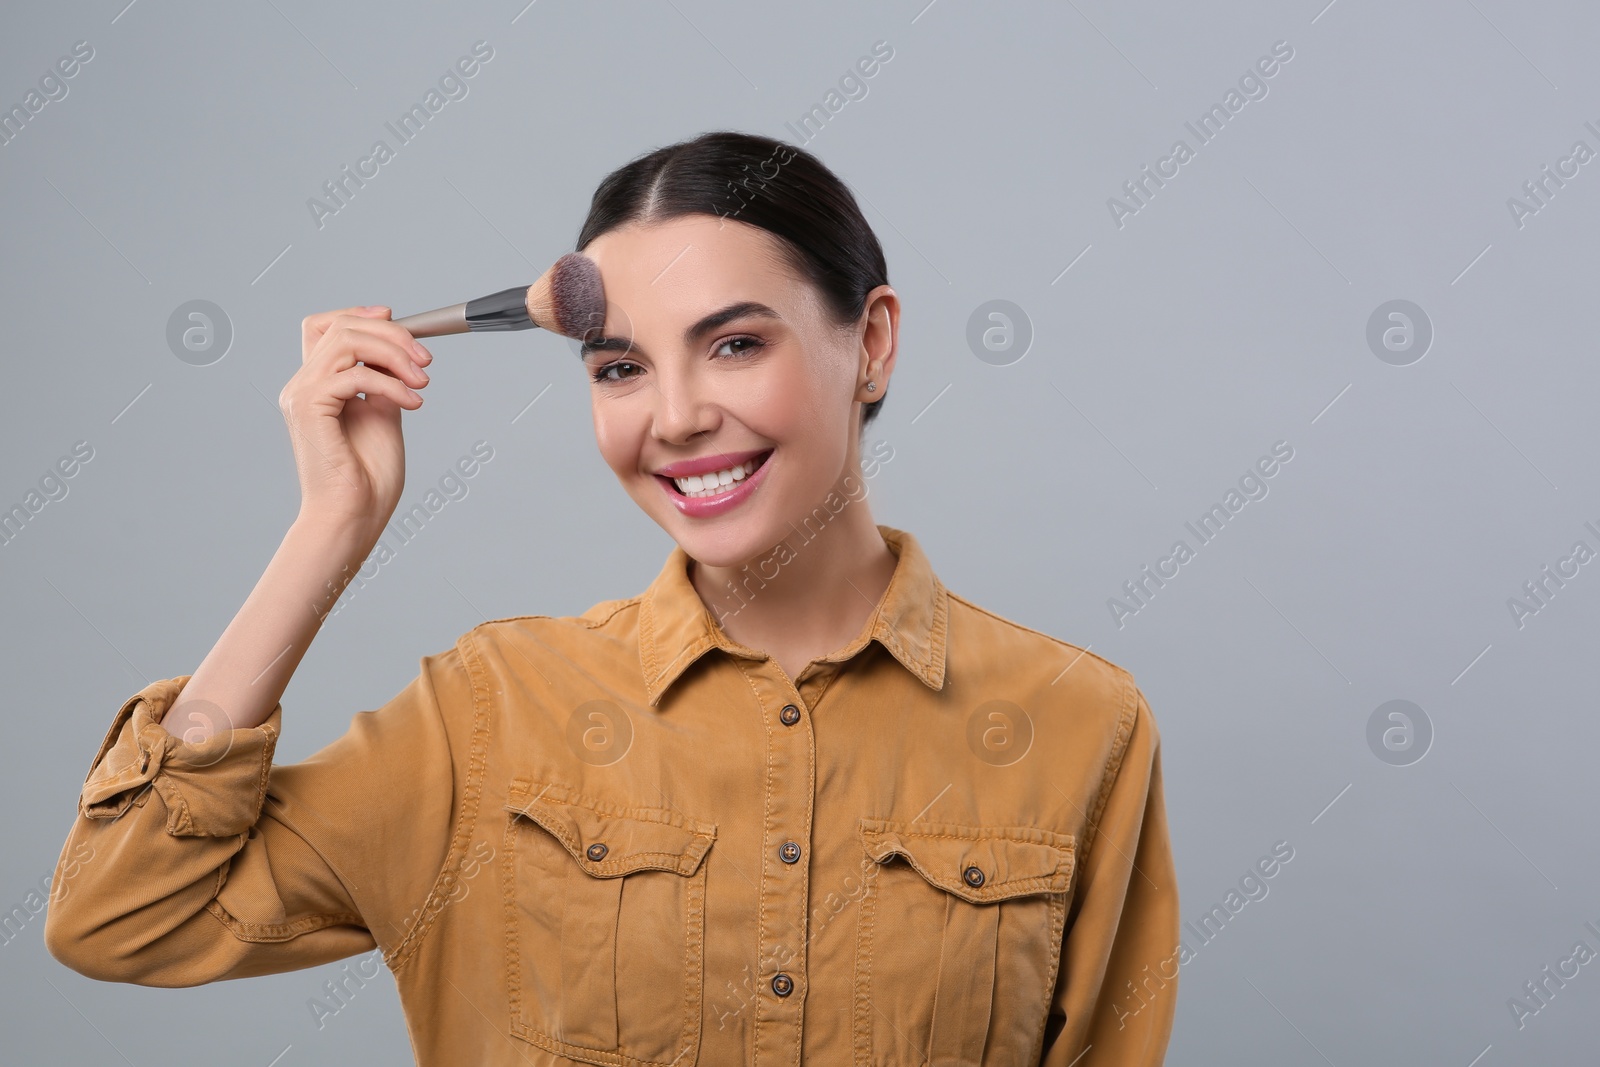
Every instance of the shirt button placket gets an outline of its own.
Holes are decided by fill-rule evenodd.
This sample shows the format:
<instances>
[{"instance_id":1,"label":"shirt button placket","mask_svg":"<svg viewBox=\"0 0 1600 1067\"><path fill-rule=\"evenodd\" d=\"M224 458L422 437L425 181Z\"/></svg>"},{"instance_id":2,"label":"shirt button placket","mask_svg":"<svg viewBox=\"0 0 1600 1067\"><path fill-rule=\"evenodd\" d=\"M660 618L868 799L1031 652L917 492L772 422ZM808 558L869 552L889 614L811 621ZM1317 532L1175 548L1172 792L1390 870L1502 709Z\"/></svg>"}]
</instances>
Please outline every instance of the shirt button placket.
<instances>
[{"instance_id":1,"label":"shirt button placket","mask_svg":"<svg viewBox=\"0 0 1600 1067\"><path fill-rule=\"evenodd\" d=\"M770 662L750 672L767 713L774 716L778 723L767 730L766 776L768 791L765 800L764 845L768 858L761 866L760 897L760 964L764 989L757 1003L753 1039L758 1063L798 1062L799 1018L803 1013L806 966L806 926L809 895L808 864L801 862L811 831L815 790L814 739L807 707L792 685L781 679Z\"/></svg>"}]
</instances>

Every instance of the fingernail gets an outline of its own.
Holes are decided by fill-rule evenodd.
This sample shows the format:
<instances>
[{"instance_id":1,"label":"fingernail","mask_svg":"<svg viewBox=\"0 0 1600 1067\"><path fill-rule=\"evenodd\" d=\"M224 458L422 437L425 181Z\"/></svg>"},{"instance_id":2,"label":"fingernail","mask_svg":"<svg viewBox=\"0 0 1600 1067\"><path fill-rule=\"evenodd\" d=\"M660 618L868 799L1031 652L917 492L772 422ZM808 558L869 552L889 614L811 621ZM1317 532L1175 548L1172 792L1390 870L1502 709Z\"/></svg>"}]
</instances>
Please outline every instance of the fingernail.
<instances>
[{"instance_id":1,"label":"fingernail","mask_svg":"<svg viewBox=\"0 0 1600 1067\"><path fill-rule=\"evenodd\" d=\"M432 357L431 354L420 342L413 340L412 343L413 351L423 363L431 362Z\"/></svg>"},{"instance_id":2,"label":"fingernail","mask_svg":"<svg viewBox=\"0 0 1600 1067\"><path fill-rule=\"evenodd\" d=\"M418 373L421 377L424 382L429 381L429 377L425 370L418 368Z\"/></svg>"}]
</instances>

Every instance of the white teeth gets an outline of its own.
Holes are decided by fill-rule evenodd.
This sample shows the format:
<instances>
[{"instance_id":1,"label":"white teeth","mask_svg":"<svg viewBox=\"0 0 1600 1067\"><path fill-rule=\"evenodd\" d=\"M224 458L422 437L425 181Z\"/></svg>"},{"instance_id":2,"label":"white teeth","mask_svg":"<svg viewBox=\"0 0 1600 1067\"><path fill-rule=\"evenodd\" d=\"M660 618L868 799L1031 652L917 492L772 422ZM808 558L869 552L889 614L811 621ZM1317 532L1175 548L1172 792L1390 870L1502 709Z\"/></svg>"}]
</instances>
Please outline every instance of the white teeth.
<instances>
[{"instance_id":1,"label":"white teeth","mask_svg":"<svg viewBox=\"0 0 1600 1067\"><path fill-rule=\"evenodd\" d=\"M720 471L672 479L682 495L693 497L706 497L715 496L730 491L730 487L749 476L756 468L756 460L751 460Z\"/></svg>"}]
</instances>

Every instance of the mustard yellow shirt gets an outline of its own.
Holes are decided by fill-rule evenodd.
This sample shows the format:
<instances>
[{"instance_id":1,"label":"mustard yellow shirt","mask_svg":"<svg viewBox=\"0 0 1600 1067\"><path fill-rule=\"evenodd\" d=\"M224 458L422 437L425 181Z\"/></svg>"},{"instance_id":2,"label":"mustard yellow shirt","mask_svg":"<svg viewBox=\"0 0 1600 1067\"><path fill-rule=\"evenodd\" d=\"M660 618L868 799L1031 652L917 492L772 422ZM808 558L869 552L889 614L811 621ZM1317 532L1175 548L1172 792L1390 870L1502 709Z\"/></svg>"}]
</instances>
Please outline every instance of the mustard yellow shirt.
<instances>
[{"instance_id":1,"label":"mustard yellow shirt","mask_svg":"<svg viewBox=\"0 0 1600 1067\"><path fill-rule=\"evenodd\" d=\"M876 611L851 643L790 679L771 658L728 638L694 590L679 546L643 595L600 603L577 617L522 616L485 621L421 662L420 674L381 709L357 712L346 734L298 764L273 765L283 705L262 724L189 744L157 723L190 676L153 682L121 706L91 766L56 872L44 932L49 952L73 970L101 980L177 987L310 967L378 948L396 981L419 1067L474 1065L940 1064L1130 1067L1163 1062L1176 1002L1179 904L1164 807L1157 724L1129 672L1093 654L993 614L946 590L912 534L879 525L898 564Z\"/></svg>"}]
</instances>

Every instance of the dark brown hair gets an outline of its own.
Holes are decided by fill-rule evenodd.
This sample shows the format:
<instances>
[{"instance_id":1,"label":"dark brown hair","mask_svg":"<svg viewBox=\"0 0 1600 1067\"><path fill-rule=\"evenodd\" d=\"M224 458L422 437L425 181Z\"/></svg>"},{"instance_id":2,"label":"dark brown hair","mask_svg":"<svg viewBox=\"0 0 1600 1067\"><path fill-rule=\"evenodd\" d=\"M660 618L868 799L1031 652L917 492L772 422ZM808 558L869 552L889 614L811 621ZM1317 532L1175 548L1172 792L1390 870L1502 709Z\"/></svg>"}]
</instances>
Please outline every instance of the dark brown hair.
<instances>
[{"instance_id":1,"label":"dark brown hair","mask_svg":"<svg viewBox=\"0 0 1600 1067\"><path fill-rule=\"evenodd\" d=\"M736 131L714 131L643 154L608 174L597 187L574 249L580 252L602 234L629 223L663 221L691 214L706 214L735 219L775 234L791 268L818 290L836 326L843 328L858 321L870 290L887 282L887 268L881 246L846 185L811 153L782 141ZM863 428L878 414L885 397L864 404Z\"/></svg>"}]
</instances>

